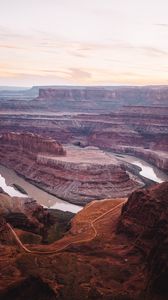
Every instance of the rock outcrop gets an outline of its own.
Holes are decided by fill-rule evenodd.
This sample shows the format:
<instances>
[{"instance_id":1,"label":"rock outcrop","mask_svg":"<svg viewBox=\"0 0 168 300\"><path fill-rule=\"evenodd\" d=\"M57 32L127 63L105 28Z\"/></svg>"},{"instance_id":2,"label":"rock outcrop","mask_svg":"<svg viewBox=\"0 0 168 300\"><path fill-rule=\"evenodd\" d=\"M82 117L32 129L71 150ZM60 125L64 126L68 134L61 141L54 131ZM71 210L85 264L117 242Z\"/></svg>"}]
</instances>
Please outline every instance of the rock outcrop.
<instances>
[{"instance_id":1,"label":"rock outcrop","mask_svg":"<svg viewBox=\"0 0 168 300\"><path fill-rule=\"evenodd\" d=\"M125 105L133 106L137 105L138 106L142 105L145 106L159 106L166 107L168 98L168 86L150 86L148 87L67 87L49 88L45 88L39 89L39 96L34 100L30 102L32 107L39 106L43 109L59 111L63 112L67 112L98 113L107 113L110 111L116 111L121 107Z\"/></svg>"},{"instance_id":2,"label":"rock outcrop","mask_svg":"<svg viewBox=\"0 0 168 300\"><path fill-rule=\"evenodd\" d=\"M22 92L17 94L13 92L9 94L0 94L1 108L3 111L7 111L11 110L16 113L20 111L24 112L69 112L94 113L107 113L110 111L115 111L125 105L132 106L155 106L168 107L168 86L154 86L138 87L134 86L124 87L107 86L101 87L102 86L92 87L75 87L64 86L60 87L38 87L29 91ZM35 98L37 93L39 89L39 96ZM34 100L31 100L34 96ZM8 100L12 98L12 101Z\"/></svg>"},{"instance_id":3,"label":"rock outcrop","mask_svg":"<svg viewBox=\"0 0 168 300\"><path fill-rule=\"evenodd\" d=\"M166 105L168 97L168 87L164 86L154 86L152 87L97 87L75 88L76 87L70 88L59 87L57 88L45 88L39 89L39 96L36 100L50 100L57 101L61 100L62 101L67 100L80 101L84 100L91 101L105 101L124 101L125 104L129 104L133 105L138 104L142 104L147 105L151 103L157 105L162 105L160 104Z\"/></svg>"},{"instance_id":4,"label":"rock outcrop","mask_svg":"<svg viewBox=\"0 0 168 300\"><path fill-rule=\"evenodd\" d=\"M27 147L22 143L23 147L19 147L18 145L22 136L24 141L24 134L11 134L15 143L7 143L5 139L1 139L0 148L0 163L12 169L32 182L39 187L62 199L75 204L83 205L95 199L99 199L115 197L123 197L127 196L138 187L144 186L144 181L137 175L126 170L126 166L115 157L110 157L104 153L94 148L89 148L81 149L77 147L66 147L67 156L54 155L49 152L44 153L42 148L40 153L35 150L35 154L31 146L31 153L27 152ZM42 137L41 139L41 144L43 144ZM55 147L57 143L53 142Z\"/></svg>"},{"instance_id":5,"label":"rock outcrop","mask_svg":"<svg viewBox=\"0 0 168 300\"><path fill-rule=\"evenodd\" d=\"M128 202L124 199L97 201L87 206L74 217L71 223L70 231L60 240L49 245L26 245L30 250L38 252L35 254L21 252L16 245L0 245L0 268L2 276L0 278L0 298L4 300L14 299L22 300L25 293L33 300L39 299L58 300L64 300L68 299L79 300L93 299L106 300L112 299L119 300L137 300L141 299L150 300L167 300L168 294L167 284L168 260L168 246L167 242L168 234L168 211L167 206L168 182L154 186L147 190L139 190L135 192L129 197ZM47 250L51 254L44 254Z\"/></svg>"},{"instance_id":6,"label":"rock outcrop","mask_svg":"<svg viewBox=\"0 0 168 300\"><path fill-rule=\"evenodd\" d=\"M0 132L7 132L12 130L25 132L29 131L47 137L53 138L64 144L68 143L84 146L96 146L101 149L117 151L117 152L134 154L139 157L143 158L167 172L168 170L167 166L168 160L167 156L168 146L168 108L164 107L136 106L131 106L125 107L114 113L92 115L88 114L69 115L54 115L52 112L49 116L38 115L38 121L36 115L29 115L25 116L21 115L14 116L8 115L1 115L0 124Z\"/></svg>"},{"instance_id":7,"label":"rock outcrop","mask_svg":"<svg viewBox=\"0 0 168 300\"><path fill-rule=\"evenodd\" d=\"M142 148L144 147L140 147L122 146L112 146L112 150L115 152L119 153L128 154L132 155L136 157L141 158L162 170L166 173L168 173L168 160L167 151L154 150L146 149Z\"/></svg>"},{"instance_id":8,"label":"rock outcrop","mask_svg":"<svg viewBox=\"0 0 168 300\"><path fill-rule=\"evenodd\" d=\"M32 133L19 133L9 132L0 135L0 145L12 148L14 152L15 147L17 151L21 151L30 152L30 153L35 155L39 153L48 153L48 154L57 156L58 155L64 155L66 154L61 144L54 140L50 138L48 138L48 139Z\"/></svg>"},{"instance_id":9,"label":"rock outcrop","mask_svg":"<svg viewBox=\"0 0 168 300\"><path fill-rule=\"evenodd\" d=\"M168 181L159 185L156 185L147 190L140 190L133 193L129 198L127 203L123 207L122 212L117 227L117 231L119 234L123 234L134 241L134 247L141 253L145 260L149 274L146 292L156 294L161 297L160 299L164 299L164 297L168 296L168 229Z\"/></svg>"},{"instance_id":10,"label":"rock outcrop","mask_svg":"<svg viewBox=\"0 0 168 300\"><path fill-rule=\"evenodd\" d=\"M40 234L42 235L45 230L45 226L49 226L49 227L53 224L51 223L49 214L42 206L38 205L36 201L34 199L26 197L26 198L15 197L11 197L3 192L0 192L0 216L7 220L5 221L10 223L15 227L23 230L32 232L36 234Z\"/></svg>"},{"instance_id":11,"label":"rock outcrop","mask_svg":"<svg viewBox=\"0 0 168 300\"><path fill-rule=\"evenodd\" d=\"M8 243L9 234L6 230L5 223L10 223L13 227L17 229L17 232L23 241L28 241L28 243L33 242L31 243L42 242L49 243L54 241L62 237L69 227L70 220L75 214L68 212L64 212L57 210L48 210L39 205L35 200L31 198L11 197L7 194L0 190L0 216L1 232L0 243L3 242ZM5 232L2 231L4 227Z\"/></svg>"}]
</instances>

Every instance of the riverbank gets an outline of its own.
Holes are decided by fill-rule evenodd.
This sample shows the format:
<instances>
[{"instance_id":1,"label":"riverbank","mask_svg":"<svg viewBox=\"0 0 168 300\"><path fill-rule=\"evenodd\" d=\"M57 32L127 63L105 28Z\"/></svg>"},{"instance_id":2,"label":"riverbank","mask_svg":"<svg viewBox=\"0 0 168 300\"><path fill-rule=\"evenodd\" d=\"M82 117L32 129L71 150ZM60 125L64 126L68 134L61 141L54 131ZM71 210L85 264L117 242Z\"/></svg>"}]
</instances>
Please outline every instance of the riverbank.
<instances>
[{"instance_id":1,"label":"riverbank","mask_svg":"<svg viewBox=\"0 0 168 300\"><path fill-rule=\"evenodd\" d=\"M11 196L25 197L25 195L14 189L12 186L14 183L20 186L27 192L28 196L33 198L40 204L45 207L53 209L58 209L64 211L69 211L75 213L76 213L82 209L82 207L75 205L71 204L56 197L48 193L32 184L27 180L26 180L22 177L16 174L16 172L2 165L0 165L0 186L2 185L3 190Z\"/></svg>"},{"instance_id":2,"label":"riverbank","mask_svg":"<svg viewBox=\"0 0 168 300\"><path fill-rule=\"evenodd\" d=\"M9 193L9 195L14 196L25 197L27 196L18 191L11 186L14 184L18 185L25 190L29 197L33 198L40 204L45 207L52 209L58 209L64 211L68 211L76 213L82 209L82 206L72 204L59 198L52 195L44 190L44 187L40 186L38 188L33 181L31 182L16 174L13 170L9 169L4 166L0 165L0 184L5 192ZM131 156L122 154L122 155L115 153L111 153L111 155L116 156L121 162L123 161L127 166L127 171L130 170L133 174L135 171L136 177L139 173L139 175L144 181L144 185L149 185L153 181L158 182L162 182L168 180L168 176L161 171L157 168L147 163L141 159ZM107 155L110 155L109 151Z\"/></svg>"},{"instance_id":3,"label":"riverbank","mask_svg":"<svg viewBox=\"0 0 168 300\"><path fill-rule=\"evenodd\" d=\"M168 180L168 175L158 168L149 163L142 159L131 155L126 155L122 154L120 157L120 160L125 161L133 165L135 165L141 168L141 170L139 173L140 175L149 179L157 183L161 183Z\"/></svg>"},{"instance_id":4,"label":"riverbank","mask_svg":"<svg viewBox=\"0 0 168 300\"><path fill-rule=\"evenodd\" d=\"M45 143L42 138L37 135L27 134L24 140L22 140L22 134L9 133L1 136L0 163L13 170L18 174L41 189L58 198L66 202L72 203L78 206L82 206L94 200L127 197L131 193L137 189L145 186L144 181L140 176L130 172L127 169L122 162L114 156L109 157L105 152L98 148L89 146L84 148L71 145L66 145L57 147L58 142L50 139L48 139L47 150ZM28 151L26 145L32 142L33 139L33 147L36 148L36 144L44 142L43 149L34 152ZM67 155L59 155L60 147L65 154ZM48 149L51 143L53 147ZM55 146L58 151L53 153L55 150Z\"/></svg>"}]
</instances>

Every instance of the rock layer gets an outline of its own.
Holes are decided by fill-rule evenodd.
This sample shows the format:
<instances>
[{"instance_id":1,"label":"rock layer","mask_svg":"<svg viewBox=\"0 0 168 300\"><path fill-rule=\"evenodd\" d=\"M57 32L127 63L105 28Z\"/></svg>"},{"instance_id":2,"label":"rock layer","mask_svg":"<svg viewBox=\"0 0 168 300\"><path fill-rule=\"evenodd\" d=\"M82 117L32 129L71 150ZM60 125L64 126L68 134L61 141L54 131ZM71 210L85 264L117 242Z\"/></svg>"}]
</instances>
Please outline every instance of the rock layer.
<instances>
[{"instance_id":1,"label":"rock layer","mask_svg":"<svg viewBox=\"0 0 168 300\"><path fill-rule=\"evenodd\" d=\"M10 116L12 115L1 115L0 124L0 132L7 132L12 130L25 132L29 131L47 137L53 138L65 144L69 143L81 146L96 146L102 149L111 150L119 152L130 153L144 158L165 171L168 171L167 165L168 161L167 155L168 149L168 108L164 107L134 106L122 108L119 112L98 115L92 115L82 114L74 115L70 114L66 115L55 115L51 113L44 117L43 115L32 115L30 114L26 116L21 115ZM22 123L22 129L20 126Z\"/></svg>"},{"instance_id":2,"label":"rock layer","mask_svg":"<svg viewBox=\"0 0 168 300\"><path fill-rule=\"evenodd\" d=\"M9 236L8 232L5 226L6 222L10 223L13 227L17 229L17 233L24 242L33 243L40 243L44 242L47 243L52 242L62 237L69 227L69 223L74 214L69 212L64 212L57 210L48 210L44 208L36 202L33 198L29 198L11 197L3 192L3 190L0 190L0 216L1 230L0 243L7 243L12 241L8 240ZM2 227L4 228L4 232L2 231Z\"/></svg>"},{"instance_id":3,"label":"rock layer","mask_svg":"<svg viewBox=\"0 0 168 300\"><path fill-rule=\"evenodd\" d=\"M18 94L10 92L8 96L0 92L1 107L3 111L11 110L15 112L21 111L24 112L49 112L47 111L65 112L98 113L107 113L110 111L115 111L124 105L135 106L156 106L167 107L168 93L168 86L154 86L138 87L134 86L124 87L107 86L101 87L100 86L94 87L71 87L63 86L61 87L55 87L51 88L47 87L36 87ZM37 98L36 96L39 90L39 95ZM34 100L31 100L34 96Z\"/></svg>"},{"instance_id":4,"label":"rock layer","mask_svg":"<svg viewBox=\"0 0 168 300\"><path fill-rule=\"evenodd\" d=\"M9 133L5 133L1 135L0 136L0 145L6 145L6 147L10 147L15 148L19 151L24 151L32 153L32 154L45 153L56 155L65 155L65 151L60 143L59 143L52 139L46 139L41 137L41 136L30 133L15 133L11 132Z\"/></svg>"},{"instance_id":5,"label":"rock layer","mask_svg":"<svg viewBox=\"0 0 168 300\"><path fill-rule=\"evenodd\" d=\"M135 105L135 103L139 105L139 104L143 104L147 105L151 103L157 105L166 105L167 103L168 87L164 86L165 87L159 86L152 87L98 87L92 88L94 87L78 88L45 88L39 89L39 96L36 100L42 100L51 101L49 100L57 101L61 100L62 101L66 100L71 101L93 101L91 102L100 101L104 102L107 101L112 101L123 102L127 105L128 104Z\"/></svg>"},{"instance_id":6,"label":"rock layer","mask_svg":"<svg viewBox=\"0 0 168 300\"><path fill-rule=\"evenodd\" d=\"M66 148L67 155L65 156L51 155L51 152L47 153L27 153L27 149L18 147L16 152L17 138L18 136L20 141L20 135L16 134L14 146L11 142L10 146L2 138L0 146L0 163L14 170L19 174L23 176L41 188L60 198L73 203L83 205L95 199L109 198L114 197L124 197L130 194L134 190L140 186L144 186L144 182L137 176L131 173L131 171L127 172L124 163L121 163L115 158L110 157L94 148L83 149L75 148Z\"/></svg>"},{"instance_id":7,"label":"rock layer","mask_svg":"<svg viewBox=\"0 0 168 300\"><path fill-rule=\"evenodd\" d=\"M36 234L43 234L44 228L46 226L50 226L51 224L49 217L49 213L45 210L44 210L42 206L38 205L34 199L26 197L27 198L11 197L8 195L3 193L1 190L0 195L0 215L7 221L5 222L9 222L15 227L23 230L32 232ZM48 222L45 221L48 220Z\"/></svg>"},{"instance_id":8,"label":"rock layer","mask_svg":"<svg viewBox=\"0 0 168 300\"><path fill-rule=\"evenodd\" d=\"M168 250L167 240L168 234L168 215L167 204L168 182L155 186L147 190L138 190L131 195L126 203L124 199L96 201L86 207L75 216L71 223L71 228L68 234L62 239L48 246L26 245L33 250L42 251L44 255L40 254L18 253L17 247L8 245L0 246L0 254L4 256L0 261L0 267L2 276L0 278L0 297L6 300L13 299L22 300L25 293L33 300L39 299L58 300L64 300L68 299L79 300L93 299L106 300L112 299L119 300L137 300L141 299L150 300L166 300L168 296L167 284L168 256L167 257ZM70 245L66 248L50 255L44 254L45 251L55 251L67 244ZM125 203L123 207L121 212L122 203ZM91 222L94 229L90 226Z\"/></svg>"},{"instance_id":9,"label":"rock layer","mask_svg":"<svg viewBox=\"0 0 168 300\"><path fill-rule=\"evenodd\" d=\"M135 241L134 245L142 254L146 261L150 275L148 284L147 291L151 290L153 293L157 293L160 297L164 297L168 296L168 243L168 207L167 203L168 199L168 182L162 184L153 186L153 187L147 190L140 190L135 192L129 197L128 202L124 205L119 222L117 226L117 232L122 233Z\"/></svg>"}]
</instances>

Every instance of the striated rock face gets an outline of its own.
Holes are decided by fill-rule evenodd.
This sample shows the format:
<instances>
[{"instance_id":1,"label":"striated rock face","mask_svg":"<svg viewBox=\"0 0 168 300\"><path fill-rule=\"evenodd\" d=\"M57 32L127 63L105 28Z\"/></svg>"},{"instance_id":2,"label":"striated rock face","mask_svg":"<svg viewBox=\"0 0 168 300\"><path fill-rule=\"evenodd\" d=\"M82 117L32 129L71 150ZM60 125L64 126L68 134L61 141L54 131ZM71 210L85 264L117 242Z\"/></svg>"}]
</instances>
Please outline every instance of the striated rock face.
<instances>
[{"instance_id":1,"label":"striated rock face","mask_svg":"<svg viewBox=\"0 0 168 300\"><path fill-rule=\"evenodd\" d=\"M55 155L65 155L65 152L61 144L56 141L52 139L48 139L41 137L41 136L30 133L17 133L9 132L0 135L0 146L3 146L15 148L17 149L15 150L29 152L34 154L43 153L47 153Z\"/></svg>"},{"instance_id":2,"label":"striated rock face","mask_svg":"<svg viewBox=\"0 0 168 300\"><path fill-rule=\"evenodd\" d=\"M67 156L55 156L48 153L41 153L34 155L29 155L25 152L19 149L16 151L12 144L8 147L6 143L0 145L0 163L14 170L19 174L23 176L41 188L60 198L75 204L83 205L95 199L99 199L115 197L124 197L130 194L134 190L139 187L144 186L144 182L136 175L126 171L126 166L113 156L110 157L102 152L94 148L81 149L76 147L66 147Z\"/></svg>"},{"instance_id":3,"label":"striated rock face","mask_svg":"<svg viewBox=\"0 0 168 300\"><path fill-rule=\"evenodd\" d=\"M67 231L70 221L74 214L69 212L64 212L57 210L48 210L37 204L35 200L31 198L11 197L7 194L6 195L1 189L0 192L0 243L7 243L10 241L8 232L5 226L6 222L10 223L13 227L17 229L17 233L24 242L29 243L39 243L46 242L44 243L52 242L62 237L65 232Z\"/></svg>"},{"instance_id":4,"label":"striated rock face","mask_svg":"<svg viewBox=\"0 0 168 300\"><path fill-rule=\"evenodd\" d=\"M42 206L38 205L36 201L35 200L31 198L27 198L11 197L9 195L5 194L2 192L0 192L0 216L4 218L7 222L11 223L14 227L18 228L38 234L43 234L44 227L46 226L50 226L51 224L48 212L44 210ZM46 220L48 220L48 224L46 224Z\"/></svg>"},{"instance_id":5,"label":"striated rock face","mask_svg":"<svg viewBox=\"0 0 168 300\"><path fill-rule=\"evenodd\" d=\"M166 173L168 173L168 161L167 150L165 153L165 151L145 149L143 147L139 147L121 146L112 146L111 149L115 152L120 153L133 155L133 156L141 158L162 170Z\"/></svg>"},{"instance_id":6,"label":"striated rock face","mask_svg":"<svg viewBox=\"0 0 168 300\"><path fill-rule=\"evenodd\" d=\"M36 98L36 100L57 100L55 101L63 100L61 101L67 100L80 101L85 100L89 101L93 100L97 100L101 101L106 100L115 100L117 95L115 89L114 90L114 91L107 88L91 88L87 87L89 88L59 88L39 89L39 97Z\"/></svg>"},{"instance_id":7,"label":"striated rock face","mask_svg":"<svg viewBox=\"0 0 168 300\"><path fill-rule=\"evenodd\" d=\"M90 115L86 114L71 115L55 115L52 113L49 115L44 117L43 115L38 116L38 121L36 115L27 115L26 117L22 115L13 116L9 115L5 116L1 114L0 123L0 132L7 132L12 130L25 132L28 130L33 133L42 135L42 136L54 138L64 144L69 143L81 146L96 146L101 149L110 150L136 155L143 158L167 172L168 170L167 166L168 160L167 156L168 146L168 108L159 106L155 107L145 106L130 106L128 107L124 107L117 112L113 113L108 110L108 114L94 114Z\"/></svg>"},{"instance_id":8,"label":"striated rock face","mask_svg":"<svg viewBox=\"0 0 168 300\"><path fill-rule=\"evenodd\" d=\"M96 201L87 206L74 217L71 223L71 228L67 235L60 240L49 245L26 245L30 249L44 252L41 254L33 254L20 252L16 246L0 245L0 268L2 276L0 278L0 298L6 300L13 299L22 300L25 294L29 296L32 300L40 299L57 300L65 300L69 299L78 300L94 299L103 300L138 300L142 299L149 300L167 300L168 296L168 279L167 275L168 269L168 246L167 242L168 234L168 211L167 206L168 183L153 186L147 190L139 190L133 193L126 203L126 199L121 199L100 201ZM45 251L58 251L49 255L44 254Z\"/></svg>"},{"instance_id":9,"label":"striated rock face","mask_svg":"<svg viewBox=\"0 0 168 300\"><path fill-rule=\"evenodd\" d=\"M50 111L71 112L94 113L107 113L110 111L116 111L121 107L125 105L134 106L141 106L139 105L148 106L156 106L167 107L168 93L168 86L149 86L147 87L67 87L49 88L45 88L39 89L39 96L32 101L30 101L30 105L31 109L38 109Z\"/></svg>"},{"instance_id":10,"label":"striated rock face","mask_svg":"<svg viewBox=\"0 0 168 300\"><path fill-rule=\"evenodd\" d=\"M140 190L133 193L129 198L127 203L123 207L117 228L117 233L122 233L134 241L134 245L142 254L147 264L149 275L147 288L147 292L155 293L164 298L164 297L168 296L168 181L159 185L156 185L147 190Z\"/></svg>"},{"instance_id":11,"label":"striated rock face","mask_svg":"<svg viewBox=\"0 0 168 300\"><path fill-rule=\"evenodd\" d=\"M159 107L160 108L152 107L154 108L146 107L125 107L118 113L107 115L106 117L102 115L99 119L105 122L101 126L97 126L91 133L88 138L88 144L111 150L115 152L125 153L133 155L142 158L156 166L161 169L167 172L168 170L168 159L167 155L168 147L168 109Z\"/></svg>"},{"instance_id":12,"label":"striated rock face","mask_svg":"<svg viewBox=\"0 0 168 300\"><path fill-rule=\"evenodd\" d=\"M131 86L127 87L123 86L117 87L113 86L81 87L72 87L66 86L49 88L44 86L43 88L35 87L30 90L25 91L24 93L19 91L19 93L10 92L9 94L0 93L1 106L2 110L7 111L9 110L26 112L35 111L41 112L44 111L45 113L49 111L64 112L101 113L107 113L110 111L114 111L125 105L133 106L137 105L150 106L157 106L168 107L168 86L151 86L141 87ZM39 95L37 98L36 96L39 90ZM8 100L12 98L12 102ZM34 100L30 100L34 98Z\"/></svg>"},{"instance_id":13,"label":"striated rock face","mask_svg":"<svg viewBox=\"0 0 168 300\"><path fill-rule=\"evenodd\" d=\"M36 100L72 100L76 101L81 100L86 100L113 101L117 100L118 101L123 101L127 104L143 104L147 105L150 103L161 105L160 104L166 105L168 98L168 87L164 86L165 87L154 87L103 87L71 88L57 88L39 89L39 96Z\"/></svg>"}]
</instances>

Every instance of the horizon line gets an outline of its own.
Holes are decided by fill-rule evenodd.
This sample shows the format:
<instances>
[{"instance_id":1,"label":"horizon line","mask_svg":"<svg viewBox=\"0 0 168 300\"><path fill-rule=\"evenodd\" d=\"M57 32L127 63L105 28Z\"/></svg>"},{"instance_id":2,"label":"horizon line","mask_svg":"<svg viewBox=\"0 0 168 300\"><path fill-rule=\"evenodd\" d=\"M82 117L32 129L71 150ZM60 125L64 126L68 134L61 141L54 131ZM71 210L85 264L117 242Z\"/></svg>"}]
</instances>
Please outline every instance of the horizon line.
<instances>
[{"instance_id":1,"label":"horizon line","mask_svg":"<svg viewBox=\"0 0 168 300\"><path fill-rule=\"evenodd\" d=\"M80 87L100 87L151 87L153 86L164 87L168 86L168 84L106 84L95 84L90 85L68 84L48 84L46 85L27 85L29 86L22 85L24 86L16 85L0 85L0 89L4 88L17 88L26 89L36 87Z\"/></svg>"}]
</instances>

